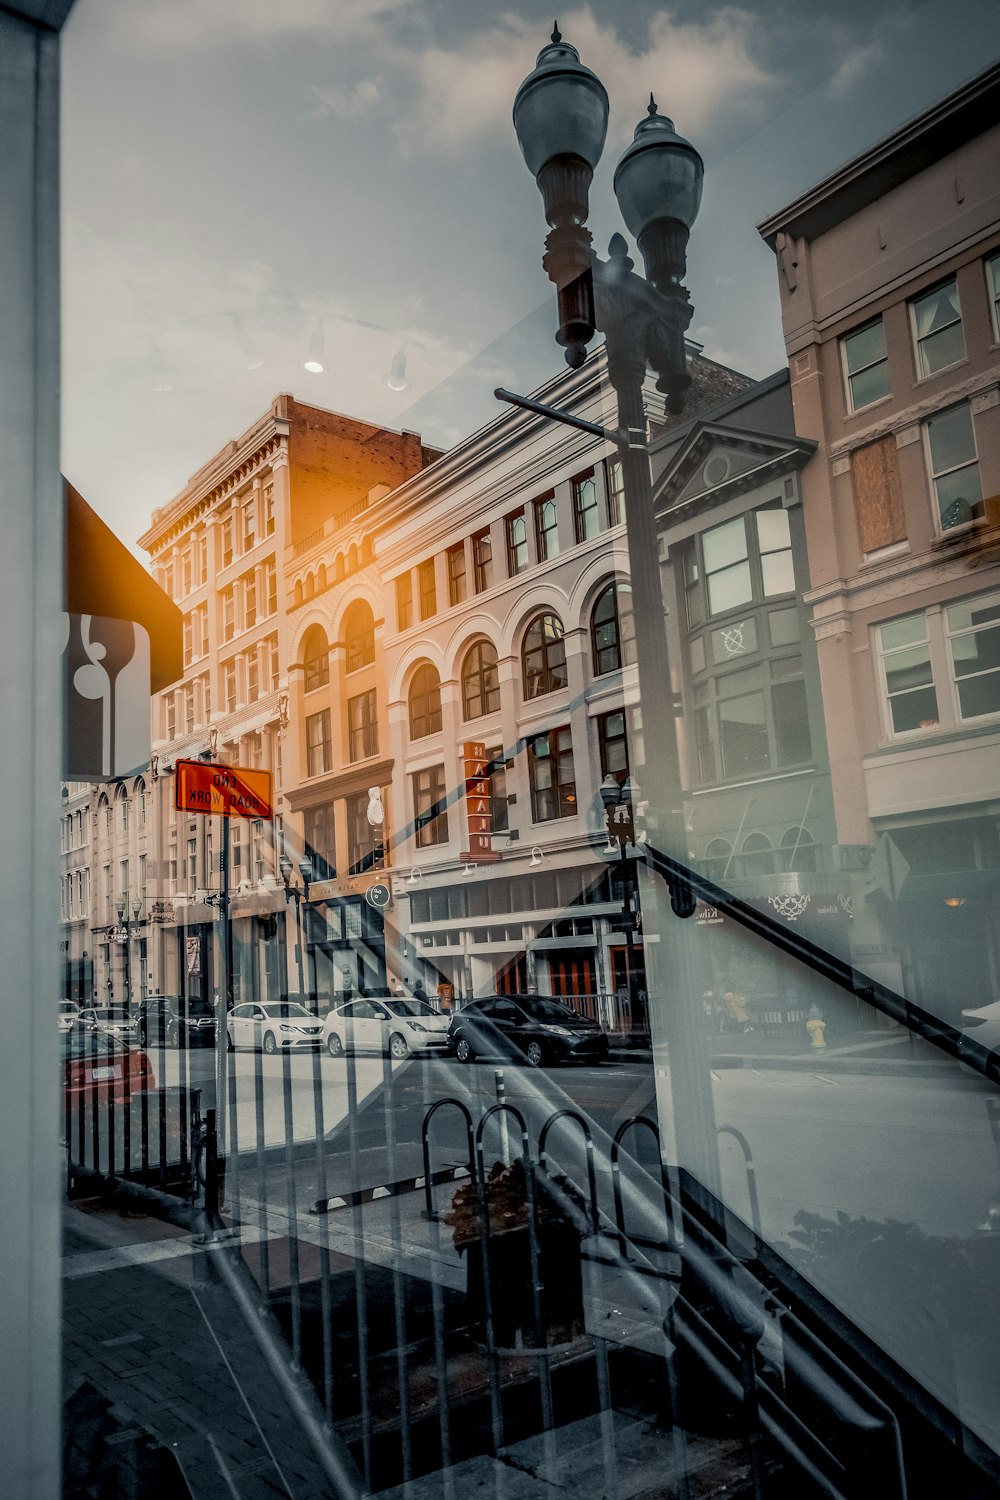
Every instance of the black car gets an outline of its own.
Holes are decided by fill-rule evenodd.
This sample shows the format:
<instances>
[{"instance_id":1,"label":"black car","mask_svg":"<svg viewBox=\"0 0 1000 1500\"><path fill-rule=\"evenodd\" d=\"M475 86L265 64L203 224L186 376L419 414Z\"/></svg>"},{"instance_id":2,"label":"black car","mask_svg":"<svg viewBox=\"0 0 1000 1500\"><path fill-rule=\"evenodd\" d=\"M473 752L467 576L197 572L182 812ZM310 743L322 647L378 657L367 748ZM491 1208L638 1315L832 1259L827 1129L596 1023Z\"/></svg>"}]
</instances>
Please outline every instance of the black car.
<instances>
[{"instance_id":1,"label":"black car","mask_svg":"<svg viewBox=\"0 0 1000 1500\"><path fill-rule=\"evenodd\" d=\"M533 1066L564 1061L601 1062L608 1057L608 1038L598 1023L549 998L535 995L491 996L471 1002L453 1014L447 1038L449 1047L461 1062L472 1062L477 1056L494 1055L526 1061Z\"/></svg>"},{"instance_id":2,"label":"black car","mask_svg":"<svg viewBox=\"0 0 1000 1500\"><path fill-rule=\"evenodd\" d=\"M139 1003L136 1013L135 1037L140 1046L164 1045L172 1048L182 1043L186 1047L215 1045L217 1030L217 1021L210 1003L199 998L158 995L147 997Z\"/></svg>"}]
</instances>

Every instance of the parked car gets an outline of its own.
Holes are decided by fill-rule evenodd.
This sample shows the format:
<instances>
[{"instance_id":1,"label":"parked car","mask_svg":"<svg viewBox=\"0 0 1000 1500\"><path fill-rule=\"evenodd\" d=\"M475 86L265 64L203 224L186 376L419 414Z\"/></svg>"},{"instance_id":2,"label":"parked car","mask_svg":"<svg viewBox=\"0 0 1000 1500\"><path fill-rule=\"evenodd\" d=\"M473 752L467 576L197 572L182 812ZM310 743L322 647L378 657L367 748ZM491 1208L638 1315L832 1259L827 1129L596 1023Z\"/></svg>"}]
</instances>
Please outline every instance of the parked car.
<instances>
[{"instance_id":1,"label":"parked car","mask_svg":"<svg viewBox=\"0 0 1000 1500\"><path fill-rule=\"evenodd\" d=\"M235 1007L227 1018L227 1046L230 1051L240 1047L262 1048L265 1053L273 1054L280 1050L311 1048L321 1045L323 1025L317 1017L300 1004L290 1001L276 1001L244 1004Z\"/></svg>"},{"instance_id":2,"label":"parked car","mask_svg":"<svg viewBox=\"0 0 1000 1500\"><path fill-rule=\"evenodd\" d=\"M72 1030L79 1013L79 1007L76 1002L64 999L59 1001L58 1027L60 1035L64 1035Z\"/></svg>"},{"instance_id":3,"label":"parked car","mask_svg":"<svg viewBox=\"0 0 1000 1500\"><path fill-rule=\"evenodd\" d=\"M169 995L153 995L142 1000L136 1010L136 1038L141 1046L160 1045L174 1047L183 1042L184 1047L199 1046L214 1046L218 1025L211 1003L196 997L181 997Z\"/></svg>"},{"instance_id":4,"label":"parked car","mask_svg":"<svg viewBox=\"0 0 1000 1500\"><path fill-rule=\"evenodd\" d=\"M135 1035L135 1019L124 1006L84 1007L78 1014L74 1023L73 1030L80 1030L85 1034L96 1034L105 1035L122 1040L131 1040Z\"/></svg>"},{"instance_id":5,"label":"parked car","mask_svg":"<svg viewBox=\"0 0 1000 1500\"><path fill-rule=\"evenodd\" d=\"M97 1099L123 1102L136 1093L155 1088L154 1070L143 1049L122 1042L109 1035L75 1029L62 1037L62 1050L65 1102L67 1110L82 1097L87 1102Z\"/></svg>"},{"instance_id":6,"label":"parked car","mask_svg":"<svg viewBox=\"0 0 1000 1500\"><path fill-rule=\"evenodd\" d=\"M488 1055L526 1061L533 1066L569 1061L602 1062L609 1056L607 1036L598 1023L549 998L535 995L491 996L471 1002L452 1015L448 1032L448 1045L460 1062L471 1062L477 1057Z\"/></svg>"},{"instance_id":7,"label":"parked car","mask_svg":"<svg viewBox=\"0 0 1000 1500\"><path fill-rule=\"evenodd\" d=\"M447 1047L448 1016L440 1014L428 1002L412 997L377 998L366 996L358 997L333 1008L325 1019L323 1027L324 1043L332 1056L338 1056L347 1051L383 1054L387 1052L398 1061L415 1052L445 1051Z\"/></svg>"}]
</instances>

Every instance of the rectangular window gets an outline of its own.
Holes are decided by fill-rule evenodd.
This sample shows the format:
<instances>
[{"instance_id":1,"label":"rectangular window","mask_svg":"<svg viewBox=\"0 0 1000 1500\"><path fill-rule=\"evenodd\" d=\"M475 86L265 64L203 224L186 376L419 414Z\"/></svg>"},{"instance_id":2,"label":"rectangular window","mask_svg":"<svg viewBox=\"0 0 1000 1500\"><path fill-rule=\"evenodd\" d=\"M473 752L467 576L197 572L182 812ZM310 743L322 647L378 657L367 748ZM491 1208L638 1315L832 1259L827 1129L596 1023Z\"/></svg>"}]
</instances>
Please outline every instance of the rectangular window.
<instances>
[{"instance_id":1,"label":"rectangular window","mask_svg":"<svg viewBox=\"0 0 1000 1500\"><path fill-rule=\"evenodd\" d=\"M411 627L413 623L413 586L412 573L408 572L398 576L395 583L397 618L397 627L399 631L403 631Z\"/></svg>"},{"instance_id":2,"label":"rectangular window","mask_svg":"<svg viewBox=\"0 0 1000 1500\"><path fill-rule=\"evenodd\" d=\"M855 412L887 396L891 388L883 322L880 317L865 327L842 338L841 347L847 390L849 411Z\"/></svg>"},{"instance_id":3,"label":"rectangular window","mask_svg":"<svg viewBox=\"0 0 1000 1500\"><path fill-rule=\"evenodd\" d=\"M1000 712L1000 593L995 592L948 608L946 616L952 671L957 690L960 720L969 720Z\"/></svg>"},{"instance_id":4,"label":"rectangular window","mask_svg":"<svg viewBox=\"0 0 1000 1500\"><path fill-rule=\"evenodd\" d=\"M349 874L359 874L372 867L374 860L374 830L367 817L368 797L366 791L346 797Z\"/></svg>"},{"instance_id":5,"label":"rectangular window","mask_svg":"<svg viewBox=\"0 0 1000 1500\"><path fill-rule=\"evenodd\" d=\"M756 526L764 597L768 598L777 595L795 592L795 587L788 513L779 505L760 508L754 514Z\"/></svg>"},{"instance_id":6,"label":"rectangular window","mask_svg":"<svg viewBox=\"0 0 1000 1500\"><path fill-rule=\"evenodd\" d=\"M235 585L230 585L224 590L222 599L223 607L223 639L227 642L233 639L235 634Z\"/></svg>"},{"instance_id":7,"label":"rectangular window","mask_svg":"<svg viewBox=\"0 0 1000 1500\"><path fill-rule=\"evenodd\" d=\"M224 694L227 710L230 714L236 710L238 698L237 691L237 667L235 658L226 661L223 666Z\"/></svg>"},{"instance_id":8,"label":"rectangular window","mask_svg":"<svg viewBox=\"0 0 1000 1500\"><path fill-rule=\"evenodd\" d=\"M314 880L323 880L335 878L335 827L333 802L304 809L304 839L306 852L312 862Z\"/></svg>"},{"instance_id":9,"label":"rectangular window","mask_svg":"<svg viewBox=\"0 0 1000 1500\"><path fill-rule=\"evenodd\" d=\"M767 725L765 696L763 691L758 690L721 699L719 703L719 721L723 776L729 778L740 779L768 770L771 764ZM733 679L742 679L747 674L735 673ZM731 681L727 686L736 685Z\"/></svg>"},{"instance_id":10,"label":"rectangular window","mask_svg":"<svg viewBox=\"0 0 1000 1500\"><path fill-rule=\"evenodd\" d=\"M464 542L449 548L447 554L450 605L454 606L464 601L467 596L466 561L465 547Z\"/></svg>"},{"instance_id":11,"label":"rectangular window","mask_svg":"<svg viewBox=\"0 0 1000 1500\"><path fill-rule=\"evenodd\" d=\"M242 514L242 552L252 549L255 543L255 507L254 502L251 498L243 507Z\"/></svg>"},{"instance_id":12,"label":"rectangular window","mask_svg":"<svg viewBox=\"0 0 1000 1500\"><path fill-rule=\"evenodd\" d=\"M528 741L528 757L533 821L537 823L576 815L577 803L571 733L569 727L560 727Z\"/></svg>"},{"instance_id":13,"label":"rectangular window","mask_svg":"<svg viewBox=\"0 0 1000 1500\"><path fill-rule=\"evenodd\" d=\"M188 683L184 685L183 695L185 732L189 734L193 731L195 723L195 706L194 683Z\"/></svg>"},{"instance_id":14,"label":"rectangular window","mask_svg":"<svg viewBox=\"0 0 1000 1500\"><path fill-rule=\"evenodd\" d=\"M419 849L448 842L448 816L445 801L445 774L443 766L436 766L413 773L411 777L413 801L416 845Z\"/></svg>"},{"instance_id":15,"label":"rectangular window","mask_svg":"<svg viewBox=\"0 0 1000 1500\"><path fill-rule=\"evenodd\" d=\"M993 328L994 341L1000 342L1000 254L996 254L986 261L986 276L988 297L990 304Z\"/></svg>"},{"instance_id":16,"label":"rectangular window","mask_svg":"<svg viewBox=\"0 0 1000 1500\"><path fill-rule=\"evenodd\" d=\"M191 548L189 546L182 555L182 591L185 596L191 592L193 584L193 561Z\"/></svg>"},{"instance_id":17,"label":"rectangular window","mask_svg":"<svg viewBox=\"0 0 1000 1500\"><path fill-rule=\"evenodd\" d=\"M505 832L509 829L508 810L507 773L503 749L499 746L488 750L491 791L491 816L493 833Z\"/></svg>"},{"instance_id":18,"label":"rectangular window","mask_svg":"<svg viewBox=\"0 0 1000 1500\"><path fill-rule=\"evenodd\" d=\"M264 590L266 598L266 610L268 616L273 616L278 611L276 564L274 558L269 558L264 565Z\"/></svg>"},{"instance_id":19,"label":"rectangular window","mask_svg":"<svg viewBox=\"0 0 1000 1500\"><path fill-rule=\"evenodd\" d=\"M376 755L378 751L378 732L376 690L370 689L348 700L349 758L352 763Z\"/></svg>"},{"instance_id":20,"label":"rectangular window","mask_svg":"<svg viewBox=\"0 0 1000 1500\"><path fill-rule=\"evenodd\" d=\"M624 474L623 465L620 459L613 459L606 462L606 470L609 525L616 526L626 519Z\"/></svg>"},{"instance_id":21,"label":"rectangular window","mask_svg":"<svg viewBox=\"0 0 1000 1500\"><path fill-rule=\"evenodd\" d=\"M175 696L172 692L165 696L165 735L168 740L174 740L176 733L176 705Z\"/></svg>"},{"instance_id":22,"label":"rectangular window","mask_svg":"<svg viewBox=\"0 0 1000 1500\"><path fill-rule=\"evenodd\" d=\"M256 703L260 695L259 662L259 657L257 649L252 649L246 654L245 663L247 690L247 704Z\"/></svg>"},{"instance_id":23,"label":"rectangular window","mask_svg":"<svg viewBox=\"0 0 1000 1500\"><path fill-rule=\"evenodd\" d=\"M586 474L580 475L572 481L572 489L575 539L577 543L591 539L597 535L600 529L599 522L596 479L593 469Z\"/></svg>"},{"instance_id":24,"label":"rectangular window","mask_svg":"<svg viewBox=\"0 0 1000 1500\"><path fill-rule=\"evenodd\" d=\"M597 721L602 779L610 775L615 777L619 784L623 783L629 775L629 757L625 709L621 709L610 713L599 716Z\"/></svg>"},{"instance_id":25,"label":"rectangular window","mask_svg":"<svg viewBox=\"0 0 1000 1500\"><path fill-rule=\"evenodd\" d=\"M331 721L330 711L327 709L306 718L307 775L311 777L328 772L332 766Z\"/></svg>"},{"instance_id":26,"label":"rectangular window","mask_svg":"<svg viewBox=\"0 0 1000 1500\"><path fill-rule=\"evenodd\" d=\"M162 588L167 595L172 598L174 597L174 571L172 565L168 565L163 569L162 578Z\"/></svg>"},{"instance_id":27,"label":"rectangular window","mask_svg":"<svg viewBox=\"0 0 1000 1500\"><path fill-rule=\"evenodd\" d=\"M257 620L257 595L256 570L246 573L242 579L243 589L244 611L244 628L249 629L255 625Z\"/></svg>"},{"instance_id":28,"label":"rectangular window","mask_svg":"<svg viewBox=\"0 0 1000 1500\"><path fill-rule=\"evenodd\" d=\"M910 305L918 377L928 377L964 358L965 348L959 296L956 279L952 277L948 281L915 299Z\"/></svg>"},{"instance_id":29,"label":"rectangular window","mask_svg":"<svg viewBox=\"0 0 1000 1500\"><path fill-rule=\"evenodd\" d=\"M523 509L505 518L505 526L508 576L513 577L525 571L529 565L529 561L526 517Z\"/></svg>"},{"instance_id":30,"label":"rectangular window","mask_svg":"<svg viewBox=\"0 0 1000 1500\"><path fill-rule=\"evenodd\" d=\"M188 893L193 895L196 889L197 869L197 842L195 838L187 839L187 885Z\"/></svg>"},{"instance_id":31,"label":"rectangular window","mask_svg":"<svg viewBox=\"0 0 1000 1500\"><path fill-rule=\"evenodd\" d=\"M710 529L703 534L702 545L708 594L709 614L716 615L752 601L753 593L745 523L743 516Z\"/></svg>"},{"instance_id":32,"label":"rectangular window","mask_svg":"<svg viewBox=\"0 0 1000 1500\"><path fill-rule=\"evenodd\" d=\"M472 539L474 567L474 585L477 594L490 589L493 583L492 541L490 529L485 529L474 535Z\"/></svg>"},{"instance_id":33,"label":"rectangular window","mask_svg":"<svg viewBox=\"0 0 1000 1500\"><path fill-rule=\"evenodd\" d=\"M268 677L270 691L276 691L279 685L279 667L278 638L276 634L267 638L264 644L267 655Z\"/></svg>"},{"instance_id":34,"label":"rectangular window","mask_svg":"<svg viewBox=\"0 0 1000 1500\"><path fill-rule=\"evenodd\" d=\"M812 760L811 738L804 678L798 677L771 682L771 698L777 761L783 767L806 763ZM784 668L791 666L801 669L801 658L786 658L780 663L772 663L772 674L780 664Z\"/></svg>"},{"instance_id":35,"label":"rectangular window","mask_svg":"<svg viewBox=\"0 0 1000 1500\"><path fill-rule=\"evenodd\" d=\"M436 614L436 595L435 560L431 557L418 565L418 581L421 621L431 618Z\"/></svg>"},{"instance_id":36,"label":"rectangular window","mask_svg":"<svg viewBox=\"0 0 1000 1500\"><path fill-rule=\"evenodd\" d=\"M208 546L206 534L201 534L198 538L196 543L197 559L197 573L199 585L208 581Z\"/></svg>"},{"instance_id":37,"label":"rectangular window","mask_svg":"<svg viewBox=\"0 0 1000 1500\"><path fill-rule=\"evenodd\" d=\"M978 459L970 404L966 402L939 413L927 421L926 428L931 476L936 496L940 528L944 531L982 515L984 509Z\"/></svg>"},{"instance_id":38,"label":"rectangular window","mask_svg":"<svg viewBox=\"0 0 1000 1500\"><path fill-rule=\"evenodd\" d=\"M538 560L542 562L558 556L559 548L557 511L554 495L550 494L534 499L533 506Z\"/></svg>"},{"instance_id":39,"label":"rectangular window","mask_svg":"<svg viewBox=\"0 0 1000 1500\"><path fill-rule=\"evenodd\" d=\"M183 618L183 664L186 668L193 660L193 640L194 618L192 614L186 614Z\"/></svg>"},{"instance_id":40,"label":"rectangular window","mask_svg":"<svg viewBox=\"0 0 1000 1500\"><path fill-rule=\"evenodd\" d=\"M274 514L273 483L269 481L263 487L263 536L268 537L274 534L275 527Z\"/></svg>"},{"instance_id":41,"label":"rectangular window","mask_svg":"<svg viewBox=\"0 0 1000 1500\"><path fill-rule=\"evenodd\" d=\"M222 561L222 566L225 567L231 564L233 559L233 517L229 515L222 520L221 527Z\"/></svg>"},{"instance_id":42,"label":"rectangular window","mask_svg":"<svg viewBox=\"0 0 1000 1500\"><path fill-rule=\"evenodd\" d=\"M936 691L934 687L925 615L921 612L889 622L879 627L878 638L892 734L903 734L938 725L939 719Z\"/></svg>"}]
</instances>

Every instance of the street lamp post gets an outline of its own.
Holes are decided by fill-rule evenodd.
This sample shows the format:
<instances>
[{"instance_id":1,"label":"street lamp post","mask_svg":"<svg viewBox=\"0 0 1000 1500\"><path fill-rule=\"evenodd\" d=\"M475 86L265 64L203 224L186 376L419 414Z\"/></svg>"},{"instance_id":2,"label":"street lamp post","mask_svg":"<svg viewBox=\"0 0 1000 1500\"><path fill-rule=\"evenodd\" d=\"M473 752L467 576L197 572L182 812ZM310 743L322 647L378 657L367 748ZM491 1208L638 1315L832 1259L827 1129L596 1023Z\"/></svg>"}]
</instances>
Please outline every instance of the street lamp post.
<instances>
[{"instance_id":1,"label":"street lamp post","mask_svg":"<svg viewBox=\"0 0 1000 1500\"><path fill-rule=\"evenodd\" d=\"M131 930L129 921L127 897L123 894L116 903L116 909L118 917L119 931L124 933L124 937L121 941L124 957L124 995L126 1008L131 1010Z\"/></svg>"},{"instance_id":2,"label":"street lamp post","mask_svg":"<svg viewBox=\"0 0 1000 1500\"><path fill-rule=\"evenodd\" d=\"M622 917L626 948L626 986L633 1025L640 1011L634 949L634 916L632 908L631 887L627 850L628 843L635 844L633 797L633 786L629 778L620 784L615 776L608 774L600 786L600 796L606 812L609 840L619 843L620 875L622 886ZM644 1025L649 1024L643 1016Z\"/></svg>"},{"instance_id":3,"label":"street lamp post","mask_svg":"<svg viewBox=\"0 0 1000 1500\"><path fill-rule=\"evenodd\" d=\"M649 803L648 828L659 849L685 865L687 858L674 691L667 651L643 389L649 368L671 414L680 413L689 384L684 337L694 311L683 282L689 233L700 204L704 168L699 154L657 110L653 97L614 173L614 189L626 225L639 243L647 278L636 275L622 234L612 236L607 262L594 255L587 225L589 183L604 146L609 108L605 87L556 29L514 98L514 124L522 154L540 189L549 230L543 266L558 291L559 328L556 337L571 368L580 367L596 329L604 332L609 380L617 395L619 429L616 435L622 464L645 759L642 776ZM694 959L682 925L673 922L656 888L652 923L644 918L644 936L655 926L661 951L669 941L671 956L669 1004L659 958L661 1012L670 1051L672 1095L678 1135L687 1163L710 1189L718 1188L718 1161L704 1038L698 1028ZM674 917L691 917L696 903L688 883L675 875L668 884ZM647 976L652 956L646 944Z\"/></svg>"},{"instance_id":4,"label":"street lamp post","mask_svg":"<svg viewBox=\"0 0 1000 1500\"><path fill-rule=\"evenodd\" d=\"M303 951L303 925L301 907L303 902L308 903L309 888L313 877L313 868L311 860L304 854L300 860L298 866L302 884L291 884L292 862L284 850L279 858L279 867L284 884L286 907L290 900L294 900L296 912L296 957L300 1000L305 995L304 982Z\"/></svg>"}]
</instances>

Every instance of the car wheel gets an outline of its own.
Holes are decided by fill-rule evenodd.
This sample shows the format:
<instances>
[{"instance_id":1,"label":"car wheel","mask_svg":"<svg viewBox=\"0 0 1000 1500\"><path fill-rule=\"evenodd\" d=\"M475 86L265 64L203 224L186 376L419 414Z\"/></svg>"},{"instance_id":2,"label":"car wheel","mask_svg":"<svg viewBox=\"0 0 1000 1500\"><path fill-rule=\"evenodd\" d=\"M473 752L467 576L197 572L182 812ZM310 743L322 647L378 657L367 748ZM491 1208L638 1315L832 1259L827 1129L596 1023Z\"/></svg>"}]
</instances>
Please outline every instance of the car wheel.
<instances>
[{"instance_id":1,"label":"car wheel","mask_svg":"<svg viewBox=\"0 0 1000 1500\"><path fill-rule=\"evenodd\" d=\"M273 1055L277 1050L277 1044L273 1033L267 1032L263 1039L263 1051L269 1055Z\"/></svg>"},{"instance_id":2,"label":"car wheel","mask_svg":"<svg viewBox=\"0 0 1000 1500\"><path fill-rule=\"evenodd\" d=\"M525 1054L527 1060L530 1065L534 1067L540 1066L544 1059L544 1052L541 1043L536 1040L528 1042Z\"/></svg>"},{"instance_id":3,"label":"car wheel","mask_svg":"<svg viewBox=\"0 0 1000 1500\"><path fill-rule=\"evenodd\" d=\"M474 1059L474 1055L473 1050L467 1039L463 1036L457 1040L455 1051L457 1059L463 1063L471 1063Z\"/></svg>"},{"instance_id":4,"label":"car wheel","mask_svg":"<svg viewBox=\"0 0 1000 1500\"><path fill-rule=\"evenodd\" d=\"M172 1048L177 1046L179 1042L179 1030L176 1026L168 1025L165 1034L165 1045Z\"/></svg>"},{"instance_id":5,"label":"car wheel","mask_svg":"<svg viewBox=\"0 0 1000 1500\"><path fill-rule=\"evenodd\" d=\"M389 1052L392 1058L396 1060L401 1060L406 1058L409 1054L410 1049L405 1037L398 1033L393 1033L390 1038L389 1043Z\"/></svg>"},{"instance_id":6,"label":"car wheel","mask_svg":"<svg viewBox=\"0 0 1000 1500\"><path fill-rule=\"evenodd\" d=\"M138 1041L140 1046L144 1048L147 1046L148 1040L148 1034L145 1025L144 1025L139 1028L138 1035Z\"/></svg>"},{"instance_id":7,"label":"car wheel","mask_svg":"<svg viewBox=\"0 0 1000 1500\"><path fill-rule=\"evenodd\" d=\"M343 1043L339 1035L335 1032L331 1032L327 1041L327 1049L331 1057L339 1057L343 1055L344 1051Z\"/></svg>"}]
</instances>

